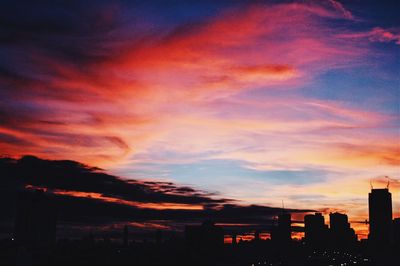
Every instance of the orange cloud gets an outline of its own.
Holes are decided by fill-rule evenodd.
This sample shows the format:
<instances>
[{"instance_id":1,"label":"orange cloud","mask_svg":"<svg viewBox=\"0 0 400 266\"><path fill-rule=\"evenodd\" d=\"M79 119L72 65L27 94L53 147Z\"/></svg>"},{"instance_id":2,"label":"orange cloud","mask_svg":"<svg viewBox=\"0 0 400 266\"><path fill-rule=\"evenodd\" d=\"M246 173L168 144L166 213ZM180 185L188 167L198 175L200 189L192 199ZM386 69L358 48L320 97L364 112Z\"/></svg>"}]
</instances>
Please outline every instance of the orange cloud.
<instances>
[{"instance_id":1,"label":"orange cloud","mask_svg":"<svg viewBox=\"0 0 400 266\"><path fill-rule=\"evenodd\" d=\"M57 158L65 157L99 165L111 165L147 151L154 143L179 126L173 120L184 120L186 113L203 113L197 109L217 99L225 99L241 92L258 88L269 89L279 87L295 88L307 83L309 79L325 69L333 66L337 67L365 53L353 45L332 39L324 33L328 27L320 23L320 18L341 18L340 14L323 6L304 4L281 4L272 6L258 5L224 11L216 17L197 23L180 26L172 31L149 34L140 41L130 39L122 35L122 45L112 41L104 44L119 51L109 51L113 56L81 65L39 52L31 53L28 60L45 74L41 80L27 79L21 83L18 78L12 82L15 87L31 87L30 92L19 98L20 104L31 103L41 108L39 114L36 109L28 117L22 117L20 121L24 126L14 124L2 126L1 130L14 137L28 141L29 145L19 146L17 141L1 144L4 152L10 154L28 153ZM276 128L284 124L275 122L269 126ZM209 115L217 110L205 110Z\"/></svg>"},{"instance_id":2,"label":"orange cloud","mask_svg":"<svg viewBox=\"0 0 400 266\"><path fill-rule=\"evenodd\" d=\"M146 208L160 210L203 210L203 205L195 205L175 203L168 203L164 202L158 203L151 203L137 202L125 200L117 198L111 197L106 196L99 193L90 192L74 191L69 191L55 190L51 192L57 195L63 195L75 197L85 198L89 198L113 203L117 203L135 207L140 208Z\"/></svg>"}]
</instances>

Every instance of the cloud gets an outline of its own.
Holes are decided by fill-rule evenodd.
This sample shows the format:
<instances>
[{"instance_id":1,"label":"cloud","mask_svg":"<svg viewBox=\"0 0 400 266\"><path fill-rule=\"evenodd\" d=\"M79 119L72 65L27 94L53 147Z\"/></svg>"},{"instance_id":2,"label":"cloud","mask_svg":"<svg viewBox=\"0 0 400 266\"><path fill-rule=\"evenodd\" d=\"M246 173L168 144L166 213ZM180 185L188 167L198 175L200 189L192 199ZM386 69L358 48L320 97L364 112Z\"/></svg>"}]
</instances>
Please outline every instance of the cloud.
<instances>
[{"instance_id":1,"label":"cloud","mask_svg":"<svg viewBox=\"0 0 400 266\"><path fill-rule=\"evenodd\" d=\"M354 17L352 13L348 10L338 1L332 0L327 1L337 10L342 13L345 18L350 20L354 19Z\"/></svg>"},{"instance_id":2,"label":"cloud","mask_svg":"<svg viewBox=\"0 0 400 266\"><path fill-rule=\"evenodd\" d=\"M5 166L9 168L15 167L14 176L19 177L24 184L35 187L44 187L49 190L53 190L57 193L63 195L62 191L69 192L64 194L74 196L79 196L96 198L106 197L106 199L113 198L128 201L155 203L164 203L201 204L205 205L208 203L212 204L223 203L223 199L214 200L206 194L199 191L176 187L172 183L168 184L170 192L160 190L160 185L165 187L165 183L158 183L156 182L148 183L136 180L124 181L114 176L106 174L95 168L91 168L79 163L72 161L56 161L44 160L31 156L25 156L19 160ZM93 193L92 195L84 193Z\"/></svg>"},{"instance_id":3,"label":"cloud","mask_svg":"<svg viewBox=\"0 0 400 266\"><path fill-rule=\"evenodd\" d=\"M384 42L395 42L395 43L400 45L400 31L398 30L392 30L394 31L384 29L379 27L375 27L369 32L368 36L371 41Z\"/></svg>"},{"instance_id":4,"label":"cloud","mask_svg":"<svg viewBox=\"0 0 400 266\"><path fill-rule=\"evenodd\" d=\"M375 27L369 31L365 32L351 33L341 34L340 36L345 38L360 39L367 39L371 42L375 42L388 43L393 42L399 45L400 43L400 29L396 28L392 28L386 29L379 27Z\"/></svg>"},{"instance_id":5,"label":"cloud","mask_svg":"<svg viewBox=\"0 0 400 266\"><path fill-rule=\"evenodd\" d=\"M183 21L176 25L165 27L153 26L150 15L147 27L138 22L139 18L124 21L125 15L121 6L104 3L94 6L89 3L79 5L75 3L71 5L49 6L37 4L32 9L44 15L39 19L30 13L22 20L16 20L14 16L6 15L2 50L7 52L8 63L1 62L0 94L9 101L0 103L0 110L5 116L0 131L13 137L15 141L0 144L5 154L21 155L22 148L17 139L25 139L24 151L41 157L51 153L51 158L65 157L106 166L128 159L149 149L157 139L161 139L177 126L169 118L174 117L178 121L185 119L186 113L197 113L197 106L257 89L298 88L306 84L310 78L330 67L341 67L363 54L362 50L337 38L331 38L325 33L334 30L320 23L321 19L340 18L340 14L324 5L303 4L249 5L239 8L227 8L218 15L193 22ZM10 14L21 12L10 4ZM53 8L56 15L47 13Z\"/></svg>"}]
</instances>

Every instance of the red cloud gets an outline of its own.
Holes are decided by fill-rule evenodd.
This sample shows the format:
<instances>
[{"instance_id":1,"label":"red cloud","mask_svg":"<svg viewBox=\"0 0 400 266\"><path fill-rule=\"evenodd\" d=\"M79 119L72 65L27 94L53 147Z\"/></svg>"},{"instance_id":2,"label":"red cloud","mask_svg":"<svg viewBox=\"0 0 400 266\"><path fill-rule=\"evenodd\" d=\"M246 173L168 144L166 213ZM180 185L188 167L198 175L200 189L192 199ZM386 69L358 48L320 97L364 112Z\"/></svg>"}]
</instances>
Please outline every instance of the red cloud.
<instances>
[{"instance_id":1,"label":"red cloud","mask_svg":"<svg viewBox=\"0 0 400 266\"><path fill-rule=\"evenodd\" d=\"M245 142L249 137L242 130L244 126L254 133L279 132L275 143L283 143L282 136L295 133L318 132L324 129L360 128L379 124L385 117L368 111L366 118L363 112L322 101L316 104L301 98L292 100L287 97L270 98L245 106L238 104L240 94L259 89L267 90L300 88L328 69L348 66L369 51L360 48L346 38L337 38L337 29L330 27L323 19L341 19L349 16L337 2L334 9L318 4L250 5L246 8L225 10L216 16L200 22L182 25L172 30L159 30L133 37L125 34L110 34L113 38L102 38L102 43L87 47L87 58L74 60L35 50L26 59L34 77L22 79L14 77L3 81L17 89L10 97L15 104L21 106L34 106L29 110L6 110L7 122L0 126L1 137L12 141L0 143L3 152L13 155L28 153L54 158L70 158L104 166L129 159L150 158L149 151L162 151L167 150L192 152L201 154L212 150L217 151L226 157L226 150ZM220 106L219 100L229 99L227 107ZM222 114L230 113L231 119L225 120ZM300 119L298 114L303 114L307 119ZM102 55L91 60L96 53ZM247 114L253 109L255 115Z\"/></svg>"},{"instance_id":2,"label":"red cloud","mask_svg":"<svg viewBox=\"0 0 400 266\"><path fill-rule=\"evenodd\" d=\"M395 42L395 43L400 45L400 29L394 28L388 29L384 29L380 27L376 27L367 32L349 33L337 35L342 38L361 39L367 39L372 42Z\"/></svg>"},{"instance_id":3,"label":"red cloud","mask_svg":"<svg viewBox=\"0 0 400 266\"><path fill-rule=\"evenodd\" d=\"M385 42L389 42L394 41L395 43L400 45L400 32L399 30L395 30L391 31L392 30L386 30L379 27L375 27L369 32L368 36L370 40L374 41Z\"/></svg>"}]
</instances>

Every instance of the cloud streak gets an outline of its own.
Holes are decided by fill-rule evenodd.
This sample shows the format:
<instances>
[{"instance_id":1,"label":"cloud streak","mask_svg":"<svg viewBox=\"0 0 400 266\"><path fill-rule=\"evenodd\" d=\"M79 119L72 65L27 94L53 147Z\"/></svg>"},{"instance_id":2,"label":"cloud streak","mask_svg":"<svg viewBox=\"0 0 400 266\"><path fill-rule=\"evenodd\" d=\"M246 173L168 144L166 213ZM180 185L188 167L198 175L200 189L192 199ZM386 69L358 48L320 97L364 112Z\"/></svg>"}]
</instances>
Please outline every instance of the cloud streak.
<instances>
[{"instance_id":1,"label":"cloud streak","mask_svg":"<svg viewBox=\"0 0 400 266\"><path fill-rule=\"evenodd\" d=\"M374 27L374 28L367 32L363 32L353 33L343 34L342 37L356 39L367 39L372 42L376 42L387 43L393 42L398 45L400 45L400 29L396 28L389 29L385 29L380 27Z\"/></svg>"}]
</instances>

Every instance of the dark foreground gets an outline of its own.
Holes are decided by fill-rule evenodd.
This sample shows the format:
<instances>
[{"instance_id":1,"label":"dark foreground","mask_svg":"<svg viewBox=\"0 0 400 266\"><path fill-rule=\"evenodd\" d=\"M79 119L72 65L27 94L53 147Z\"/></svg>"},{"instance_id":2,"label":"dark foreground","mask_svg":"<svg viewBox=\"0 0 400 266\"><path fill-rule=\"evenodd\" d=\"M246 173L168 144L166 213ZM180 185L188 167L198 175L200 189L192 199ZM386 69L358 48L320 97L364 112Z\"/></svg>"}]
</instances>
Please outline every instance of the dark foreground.
<instances>
[{"instance_id":1,"label":"dark foreground","mask_svg":"<svg viewBox=\"0 0 400 266\"><path fill-rule=\"evenodd\" d=\"M327 248L309 247L300 242L294 242L284 245L277 244L271 241L243 242L236 245L225 245L218 247L212 246L190 247L183 241L177 240L160 243L131 243L127 246L107 241L100 241L94 242L78 240L66 240L60 241L54 246L50 248L38 247L25 248L10 240L2 240L0 248L0 265L21 265L26 266L35 265L58 265L63 266L82 265L138 265L154 266L171 265L203 265L207 266L222 265L254 266L259 265L290 265L299 266L338 265L342 266L351 265L398 266L400 262L398 252L400 251L399 247L374 248L361 244L348 250L344 250Z\"/></svg>"}]
</instances>

